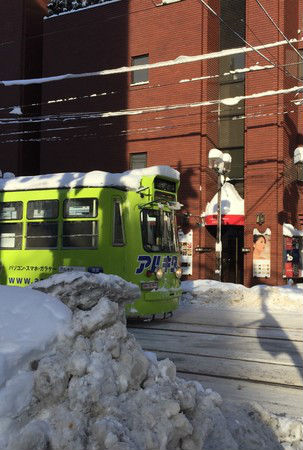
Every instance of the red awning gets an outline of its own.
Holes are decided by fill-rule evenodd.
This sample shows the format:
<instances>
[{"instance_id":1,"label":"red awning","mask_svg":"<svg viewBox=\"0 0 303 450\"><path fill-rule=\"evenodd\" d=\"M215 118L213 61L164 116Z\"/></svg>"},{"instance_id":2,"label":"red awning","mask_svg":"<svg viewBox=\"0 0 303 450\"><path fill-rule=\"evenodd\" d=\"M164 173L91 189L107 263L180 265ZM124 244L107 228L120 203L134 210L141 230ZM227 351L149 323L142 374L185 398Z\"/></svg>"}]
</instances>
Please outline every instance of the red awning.
<instances>
[{"instance_id":1,"label":"red awning","mask_svg":"<svg viewBox=\"0 0 303 450\"><path fill-rule=\"evenodd\" d=\"M227 215L222 215L222 224L225 225L240 225L244 226L244 216L242 215L233 215L225 214ZM214 215L209 215L205 217L205 225L209 226L210 225L217 225L217 216L216 214Z\"/></svg>"},{"instance_id":2,"label":"red awning","mask_svg":"<svg viewBox=\"0 0 303 450\"><path fill-rule=\"evenodd\" d=\"M244 225L244 200L239 194L233 185L229 182L225 182L221 189L221 209L222 225ZM218 193L217 193L207 205L205 212L205 225L209 226L212 225L217 225Z\"/></svg>"}]
</instances>

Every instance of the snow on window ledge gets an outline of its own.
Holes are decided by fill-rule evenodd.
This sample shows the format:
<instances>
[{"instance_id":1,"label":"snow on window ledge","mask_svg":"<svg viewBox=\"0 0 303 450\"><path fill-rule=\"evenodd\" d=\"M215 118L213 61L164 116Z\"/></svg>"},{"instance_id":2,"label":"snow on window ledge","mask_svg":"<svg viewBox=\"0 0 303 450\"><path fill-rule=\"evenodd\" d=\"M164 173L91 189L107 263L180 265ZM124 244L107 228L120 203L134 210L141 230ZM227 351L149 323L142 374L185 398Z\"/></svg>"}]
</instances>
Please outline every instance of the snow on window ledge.
<instances>
[{"instance_id":1,"label":"snow on window ledge","mask_svg":"<svg viewBox=\"0 0 303 450\"><path fill-rule=\"evenodd\" d=\"M303 237L303 231L301 230L296 229L292 224L284 223L283 226L283 235L289 237Z\"/></svg>"},{"instance_id":2,"label":"snow on window ledge","mask_svg":"<svg viewBox=\"0 0 303 450\"><path fill-rule=\"evenodd\" d=\"M140 82L132 83L130 85L131 87L135 86L139 86L149 84L149 81L144 81Z\"/></svg>"}]
</instances>

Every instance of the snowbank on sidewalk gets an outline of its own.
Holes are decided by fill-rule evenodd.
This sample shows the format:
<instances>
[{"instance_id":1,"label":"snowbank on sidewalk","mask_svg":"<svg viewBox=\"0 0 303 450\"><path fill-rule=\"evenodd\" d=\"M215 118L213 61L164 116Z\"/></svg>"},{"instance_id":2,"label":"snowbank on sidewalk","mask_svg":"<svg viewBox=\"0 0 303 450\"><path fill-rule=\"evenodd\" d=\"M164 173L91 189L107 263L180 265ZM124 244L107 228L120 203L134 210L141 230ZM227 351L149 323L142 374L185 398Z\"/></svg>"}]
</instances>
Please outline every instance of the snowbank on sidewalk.
<instances>
[{"instance_id":1,"label":"snowbank on sidewalk","mask_svg":"<svg viewBox=\"0 0 303 450\"><path fill-rule=\"evenodd\" d=\"M183 291L182 302L200 304L211 307L230 308L242 308L260 310L266 305L266 308L270 310L282 310L303 312L303 285L298 284L291 286L275 286L259 285L251 288L247 288L240 284L224 283L213 280L191 280L189 281L183 281L181 285Z\"/></svg>"},{"instance_id":2,"label":"snowbank on sidewalk","mask_svg":"<svg viewBox=\"0 0 303 450\"><path fill-rule=\"evenodd\" d=\"M302 449L303 422L269 414L258 405L248 404L240 406L223 402L219 394L209 389L204 390L200 382L180 380L176 375L176 366L168 359L158 361L155 354L143 351L133 336L127 332L125 325L124 304L133 301L138 295L138 288L117 277L79 273L54 276L29 288L18 289L0 287L0 307L9 303L5 320L9 320L10 326L6 328L0 315L1 344L0 357L2 376L0 387L0 450L215 450L223 448L227 450L257 450ZM22 351L22 336L27 336L26 351ZM63 303L49 297L54 293ZM3 363L8 354L10 365ZM14 385L14 379L19 376L18 383ZM47 293L38 292L33 289L42 290ZM23 313L26 320L21 320Z\"/></svg>"}]
</instances>

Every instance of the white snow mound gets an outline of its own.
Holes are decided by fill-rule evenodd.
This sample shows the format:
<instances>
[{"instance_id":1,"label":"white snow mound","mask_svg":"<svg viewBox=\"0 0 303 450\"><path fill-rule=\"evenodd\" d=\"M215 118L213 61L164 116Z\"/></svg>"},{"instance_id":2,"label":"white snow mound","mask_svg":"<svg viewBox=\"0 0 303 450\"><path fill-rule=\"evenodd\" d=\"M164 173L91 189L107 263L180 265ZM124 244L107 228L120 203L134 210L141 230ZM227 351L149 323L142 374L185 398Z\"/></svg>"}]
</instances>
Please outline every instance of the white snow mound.
<instances>
[{"instance_id":1,"label":"white snow mound","mask_svg":"<svg viewBox=\"0 0 303 450\"><path fill-rule=\"evenodd\" d=\"M237 308L260 310L265 307L269 310L282 310L303 312L303 285L298 284L291 286L276 286L258 285L251 288L247 288L241 284L225 283L213 280L189 280L181 283L183 293L182 304L190 303L199 304L215 308L219 307L224 309Z\"/></svg>"},{"instance_id":2,"label":"white snow mound","mask_svg":"<svg viewBox=\"0 0 303 450\"><path fill-rule=\"evenodd\" d=\"M55 293L67 306L61 304L53 297L54 306L60 304L60 308L49 305L50 297L31 289L22 289L32 321L30 333L34 336L37 328L45 326L49 320L42 317L36 304L31 303L31 298L39 297L54 314L54 321L66 321L65 332L58 331L56 340L51 337L42 353L39 342L34 343L41 352L24 361L23 372L11 373L3 392L16 375L23 377L12 391L8 389L6 398L0 397L0 450L219 450L257 450L302 449L302 423L297 420L287 420L268 413L258 405L239 406L222 402L220 395L194 381L186 381L176 377L176 366L168 359L158 361L156 355L150 352L144 353L135 339L127 330L125 325L124 302L133 300L137 293L134 286L116 277L82 274L73 274L57 275L35 285L34 289ZM4 403L22 398L26 393L26 402L12 411L3 408ZM5 288L12 299L16 288ZM19 320L18 325L22 334L22 324ZM40 319L40 325L33 319Z\"/></svg>"}]
</instances>

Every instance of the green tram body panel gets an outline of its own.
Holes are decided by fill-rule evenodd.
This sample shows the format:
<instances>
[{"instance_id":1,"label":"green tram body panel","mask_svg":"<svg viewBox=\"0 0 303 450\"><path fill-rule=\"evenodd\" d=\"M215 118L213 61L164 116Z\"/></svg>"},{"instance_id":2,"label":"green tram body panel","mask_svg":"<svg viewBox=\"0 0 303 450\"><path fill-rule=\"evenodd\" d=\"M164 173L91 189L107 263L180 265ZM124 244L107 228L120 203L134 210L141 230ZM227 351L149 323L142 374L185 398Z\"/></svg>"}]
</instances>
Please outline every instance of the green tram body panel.
<instances>
[{"instance_id":1,"label":"green tram body panel","mask_svg":"<svg viewBox=\"0 0 303 450\"><path fill-rule=\"evenodd\" d=\"M44 279L56 273L72 270L88 271L94 273L103 272L109 274L115 274L141 287L145 283L158 283L155 289L141 290L141 297L135 302L127 307L127 315L132 316L142 316L170 312L177 308L181 294L180 281L176 276L176 269L179 264L179 258L175 247L174 251L145 251L143 244L141 222L141 212L145 204L153 211L170 211L168 203L159 206L155 198L165 199L168 193L154 188L154 176L142 177L141 185L145 188L139 192L110 187L88 187L45 189L0 192L0 205L8 205L5 214L0 216L0 260L1 264L0 283L6 285L24 287L36 281ZM57 200L58 209L52 217L41 217L39 211L32 208L36 201ZM120 207L122 224L115 237L114 210L116 202ZM92 217L84 217L89 208L75 205L76 199L80 203L95 198ZM71 228L73 239L78 239L83 248L64 248L62 243L69 243L70 236L66 234ZM9 207L11 203L20 202L22 213L21 217L15 212L11 213ZM41 226L44 231L43 238L50 248L39 248L39 230ZM155 272L158 267L163 267L163 278L157 281ZM69 212L75 212L76 217L64 217L64 210L66 203ZM176 201L176 194L169 194L171 201ZM89 248L85 248L85 238L89 243ZM88 236L85 232L85 228L89 229ZM176 189L177 193L178 183L175 179Z\"/></svg>"}]
</instances>

